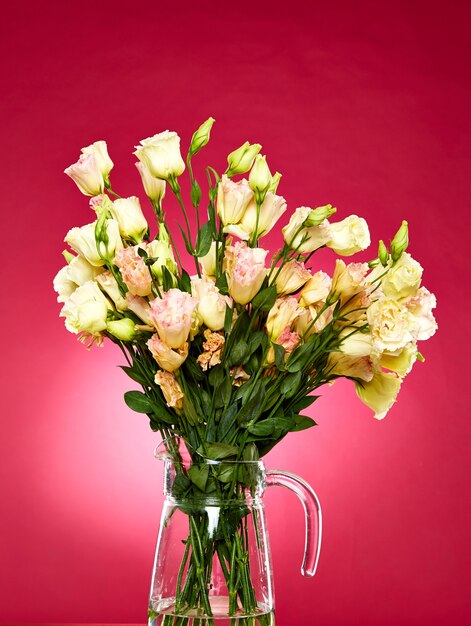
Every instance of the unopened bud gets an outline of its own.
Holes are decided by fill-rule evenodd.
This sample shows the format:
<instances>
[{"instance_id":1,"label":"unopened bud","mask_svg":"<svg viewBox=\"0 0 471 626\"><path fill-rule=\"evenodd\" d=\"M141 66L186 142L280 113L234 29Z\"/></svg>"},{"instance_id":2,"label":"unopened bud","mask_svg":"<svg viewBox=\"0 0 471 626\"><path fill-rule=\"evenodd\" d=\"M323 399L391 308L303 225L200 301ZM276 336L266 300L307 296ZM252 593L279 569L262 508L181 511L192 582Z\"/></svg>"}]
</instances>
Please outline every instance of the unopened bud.
<instances>
[{"instance_id":1,"label":"unopened bud","mask_svg":"<svg viewBox=\"0 0 471 626\"><path fill-rule=\"evenodd\" d=\"M250 170L254 162L255 158L260 151L262 146L259 144L250 144L247 140L241 147L229 154L227 158L228 164L228 168L225 174L230 178L237 174L242 174Z\"/></svg>"},{"instance_id":2,"label":"unopened bud","mask_svg":"<svg viewBox=\"0 0 471 626\"><path fill-rule=\"evenodd\" d=\"M274 194L276 194L277 189L282 176L282 174L278 172L277 172L273 175L271 184L268 191Z\"/></svg>"},{"instance_id":3,"label":"unopened bud","mask_svg":"<svg viewBox=\"0 0 471 626\"><path fill-rule=\"evenodd\" d=\"M404 220L396 234L391 243L391 256L394 263L398 261L405 250L407 249L409 241L408 236L408 223Z\"/></svg>"},{"instance_id":4,"label":"unopened bud","mask_svg":"<svg viewBox=\"0 0 471 626\"><path fill-rule=\"evenodd\" d=\"M312 210L304 222L303 227L307 228L315 226L319 226L323 222L338 210L329 204L324 206L318 207Z\"/></svg>"},{"instance_id":5,"label":"unopened bud","mask_svg":"<svg viewBox=\"0 0 471 626\"><path fill-rule=\"evenodd\" d=\"M190 146L189 151L190 156L194 156L209 142L210 136L210 132L215 119L211 117L203 123L193 135Z\"/></svg>"},{"instance_id":6,"label":"unopened bud","mask_svg":"<svg viewBox=\"0 0 471 626\"><path fill-rule=\"evenodd\" d=\"M74 258L76 257L67 250L64 250L62 253L68 265Z\"/></svg>"},{"instance_id":7,"label":"unopened bud","mask_svg":"<svg viewBox=\"0 0 471 626\"><path fill-rule=\"evenodd\" d=\"M379 242L378 254L378 258L380 262L383 267L386 267L389 259L389 254L387 249L382 239Z\"/></svg>"},{"instance_id":8,"label":"unopened bud","mask_svg":"<svg viewBox=\"0 0 471 626\"><path fill-rule=\"evenodd\" d=\"M106 328L109 333L118 339L122 341L130 341L134 338L136 334L135 327L135 323L129 318L125 317L121 319L113 321L108 321L106 324Z\"/></svg>"},{"instance_id":9,"label":"unopened bud","mask_svg":"<svg viewBox=\"0 0 471 626\"><path fill-rule=\"evenodd\" d=\"M258 204L262 204L265 197L272 183L272 177L268 166L266 162L266 156L257 155L249 176L248 182L255 195L255 199Z\"/></svg>"}]
</instances>

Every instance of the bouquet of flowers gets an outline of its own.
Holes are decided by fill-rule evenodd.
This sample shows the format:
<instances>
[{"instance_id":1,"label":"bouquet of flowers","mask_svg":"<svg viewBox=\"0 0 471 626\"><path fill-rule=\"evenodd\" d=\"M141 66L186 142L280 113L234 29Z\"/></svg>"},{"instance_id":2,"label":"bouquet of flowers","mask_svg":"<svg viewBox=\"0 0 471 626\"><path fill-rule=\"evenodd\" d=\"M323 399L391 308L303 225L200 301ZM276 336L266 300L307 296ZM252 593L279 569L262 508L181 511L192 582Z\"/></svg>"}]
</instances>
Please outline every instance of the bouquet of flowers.
<instances>
[{"instance_id":1,"label":"bouquet of flowers","mask_svg":"<svg viewBox=\"0 0 471 626\"><path fill-rule=\"evenodd\" d=\"M437 326L432 313L437 300L421 283L423 267L408 253L408 225L404 221L388 246L380 240L377 255L368 263L349 263L337 258L332 277L315 266L315 252L326 247L345 258L369 247L370 237L366 221L355 214L334 222L334 206L298 207L282 229L284 245L272 255L259 244L288 209L285 199L277 193L282 174L271 174L260 145L247 142L227 157L228 167L222 176L213 167L206 167L208 193L207 210L201 211L202 190L193 173L192 160L208 142L214 120L210 117L193 135L185 162L181 156L179 135L166 131L141 141L134 152L143 186L155 214L156 228L152 233L136 196L121 198L111 186L110 175L113 165L103 140L84 148L78 162L64 170L89 199L95 219L84 226L72 228L64 239L74 252L64 251L66 262L53 281L67 329L88 346L102 345L105 338L119 346L126 360L125 373L143 388L125 393L127 406L149 417L151 429L160 432L170 455L180 459L179 442L184 442L191 458L172 487L190 504L208 492L226 500L239 498L251 486L250 476L236 476L228 463L225 471L211 472L200 460L258 460L289 433L313 427L316 421L301 412L317 399L316 389L341 377L352 380L360 400L370 407L378 420L384 417L395 401L402 382L420 356L416 343L432 336ZM232 592L232 615L241 605L246 615L253 611L250 572L244 559L243 530L244 507L230 523L223 542L198 537L189 512L188 550L181 571L192 584L181 584L176 602L181 613L195 605L208 608L208 581L188 566L192 559L207 562L217 554ZM188 254L194 259L194 270L187 272L166 221L165 203L169 187L183 214L181 233ZM193 234L179 181L186 168L189 175L191 203L197 228Z\"/></svg>"}]
</instances>

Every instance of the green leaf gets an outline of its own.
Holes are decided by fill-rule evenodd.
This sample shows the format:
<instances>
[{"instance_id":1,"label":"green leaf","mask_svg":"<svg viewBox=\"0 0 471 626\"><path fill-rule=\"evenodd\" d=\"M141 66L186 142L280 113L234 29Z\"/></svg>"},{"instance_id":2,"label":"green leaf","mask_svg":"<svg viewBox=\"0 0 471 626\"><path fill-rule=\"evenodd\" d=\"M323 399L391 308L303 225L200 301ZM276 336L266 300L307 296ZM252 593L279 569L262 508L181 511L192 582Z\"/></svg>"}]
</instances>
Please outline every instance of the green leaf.
<instances>
[{"instance_id":1,"label":"green leaf","mask_svg":"<svg viewBox=\"0 0 471 626\"><path fill-rule=\"evenodd\" d=\"M205 492L209 474L209 464L202 464L200 465L191 465L188 470L188 474L191 480L200 490Z\"/></svg>"},{"instance_id":2,"label":"green leaf","mask_svg":"<svg viewBox=\"0 0 471 626\"><path fill-rule=\"evenodd\" d=\"M161 268L162 272L162 284L164 291L168 291L173 288L174 284L174 280L173 276L165 265L164 264Z\"/></svg>"},{"instance_id":3,"label":"green leaf","mask_svg":"<svg viewBox=\"0 0 471 626\"><path fill-rule=\"evenodd\" d=\"M294 419L294 426L291 426L290 431L293 432L301 431L312 427L318 424L314 420L307 416L301 415L296 415Z\"/></svg>"},{"instance_id":4,"label":"green leaf","mask_svg":"<svg viewBox=\"0 0 471 626\"><path fill-rule=\"evenodd\" d=\"M260 346L268 340L267 335L262 331L258 331L251 333L248 342L249 350L249 355L253 354L258 348Z\"/></svg>"},{"instance_id":5,"label":"green leaf","mask_svg":"<svg viewBox=\"0 0 471 626\"><path fill-rule=\"evenodd\" d=\"M277 295L276 286L273 284L259 292L252 301L253 308L262 311L269 311L273 306L276 300Z\"/></svg>"},{"instance_id":6,"label":"green leaf","mask_svg":"<svg viewBox=\"0 0 471 626\"><path fill-rule=\"evenodd\" d=\"M215 282L215 285L223 295L228 295L229 291L228 292L228 287L227 276L225 272L218 277L217 278Z\"/></svg>"},{"instance_id":7,"label":"green leaf","mask_svg":"<svg viewBox=\"0 0 471 626\"><path fill-rule=\"evenodd\" d=\"M294 372L286 375L282 381L280 387L280 392L286 397L284 398L289 398L296 394L299 390L300 385L302 376L301 372Z\"/></svg>"},{"instance_id":8,"label":"green leaf","mask_svg":"<svg viewBox=\"0 0 471 626\"><path fill-rule=\"evenodd\" d=\"M217 432L217 436L220 441L227 437L231 436L235 428L235 419L239 409L239 403L233 402L223 412L218 425Z\"/></svg>"},{"instance_id":9,"label":"green leaf","mask_svg":"<svg viewBox=\"0 0 471 626\"><path fill-rule=\"evenodd\" d=\"M174 481L172 487L172 495L177 499L181 498L188 494L192 483L188 477L181 473L177 473Z\"/></svg>"},{"instance_id":10,"label":"green leaf","mask_svg":"<svg viewBox=\"0 0 471 626\"><path fill-rule=\"evenodd\" d=\"M232 307L228 304L226 304L226 307L224 321L224 330L226 334L229 333L232 324L233 314L234 308Z\"/></svg>"},{"instance_id":11,"label":"green leaf","mask_svg":"<svg viewBox=\"0 0 471 626\"><path fill-rule=\"evenodd\" d=\"M226 376L227 377L223 378L219 386L216 388L214 396L214 403L216 408L220 408L228 405L229 404L232 392L232 386L230 378Z\"/></svg>"},{"instance_id":12,"label":"green leaf","mask_svg":"<svg viewBox=\"0 0 471 626\"><path fill-rule=\"evenodd\" d=\"M302 370L308 363L312 356L313 350L313 346L311 342L309 342L297 347L290 357L288 361L286 366L286 370L290 372L296 372Z\"/></svg>"},{"instance_id":13,"label":"green leaf","mask_svg":"<svg viewBox=\"0 0 471 626\"><path fill-rule=\"evenodd\" d=\"M192 203L194 207L198 207L201 199L201 189L199 185L196 180L193 180L193 183L191 187L191 197Z\"/></svg>"},{"instance_id":14,"label":"green leaf","mask_svg":"<svg viewBox=\"0 0 471 626\"><path fill-rule=\"evenodd\" d=\"M196 256L201 257L205 256L209 251L211 246L212 240L212 231L210 222L205 222L201 227L197 235L196 246Z\"/></svg>"},{"instance_id":15,"label":"green leaf","mask_svg":"<svg viewBox=\"0 0 471 626\"><path fill-rule=\"evenodd\" d=\"M214 388L220 385L225 376L225 371L222 365L219 364L214 367L211 370L208 377L209 382Z\"/></svg>"},{"instance_id":16,"label":"green leaf","mask_svg":"<svg viewBox=\"0 0 471 626\"><path fill-rule=\"evenodd\" d=\"M141 374L138 370L132 367L126 366L120 366L121 368L127 375L129 377L136 382L137 382L143 385L147 385L148 383L147 378Z\"/></svg>"},{"instance_id":17,"label":"green leaf","mask_svg":"<svg viewBox=\"0 0 471 626\"><path fill-rule=\"evenodd\" d=\"M180 230L184 240L186 249L187 250L189 254L193 256L194 252L193 248L186 234L181 225L178 224Z\"/></svg>"},{"instance_id":18,"label":"green leaf","mask_svg":"<svg viewBox=\"0 0 471 626\"><path fill-rule=\"evenodd\" d=\"M285 355L285 348L279 344L273 343L272 344L275 354L275 362L276 366L279 371L285 371L286 368L284 359Z\"/></svg>"},{"instance_id":19,"label":"green leaf","mask_svg":"<svg viewBox=\"0 0 471 626\"><path fill-rule=\"evenodd\" d=\"M250 422L254 422L258 417L261 412L266 393L263 381L258 381L255 392L254 392L252 397L243 405L238 414L237 421L241 427L245 427Z\"/></svg>"},{"instance_id":20,"label":"green leaf","mask_svg":"<svg viewBox=\"0 0 471 626\"><path fill-rule=\"evenodd\" d=\"M240 340L234 345L227 356L227 362L230 367L237 365L241 365L249 354L249 349L248 345L244 340Z\"/></svg>"},{"instance_id":21,"label":"green leaf","mask_svg":"<svg viewBox=\"0 0 471 626\"><path fill-rule=\"evenodd\" d=\"M207 443L204 447L200 446L197 451L203 458L208 458L212 460L217 460L224 459L229 457L236 456L238 451L238 447L233 445L228 444L223 442L214 442L212 443Z\"/></svg>"},{"instance_id":22,"label":"green leaf","mask_svg":"<svg viewBox=\"0 0 471 626\"><path fill-rule=\"evenodd\" d=\"M146 413L144 414L152 413L154 409L154 403L142 392L132 390L134 391L129 391L124 394L124 399L127 406L132 410L141 413Z\"/></svg>"},{"instance_id":23,"label":"green leaf","mask_svg":"<svg viewBox=\"0 0 471 626\"><path fill-rule=\"evenodd\" d=\"M188 293L191 293L191 280L189 274L183 268L178 282L179 286L180 289Z\"/></svg>"},{"instance_id":24,"label":"green leaf","mask_svg":"<svg viewBox=\"0 0 471 626\"><path fill-rule=\"evenodd\" d=\"M320 397L316 396L308 395L295 402L295 403L292 408L293 411L297 413L303 410L308 407Z\"/></svg>"}]
</instances>

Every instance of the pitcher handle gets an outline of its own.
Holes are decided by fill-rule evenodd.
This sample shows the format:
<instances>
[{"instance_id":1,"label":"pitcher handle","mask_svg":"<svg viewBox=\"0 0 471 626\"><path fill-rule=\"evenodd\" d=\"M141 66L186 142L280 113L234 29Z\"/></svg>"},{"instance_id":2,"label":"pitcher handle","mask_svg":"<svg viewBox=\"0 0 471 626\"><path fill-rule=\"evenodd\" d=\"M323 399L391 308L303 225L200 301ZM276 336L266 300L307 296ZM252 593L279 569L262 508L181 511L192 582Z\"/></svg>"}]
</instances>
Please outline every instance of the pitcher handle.
<instances>
[{"instance_id":1,"label":"pitcher handle","mask_svg":"<svg viewBox=\"0 0 471 626\"><path fill-rule=\"evenodd\" d=\"M303 561L301 568L302 576L311 577L315 575L318 563L320 552L322 533L322 514L319 499L309 484L296 475L284 471L274 470L266 472L266 486L280 486L285 487L294 492L301 501L304 509L306 525L305 545Z\"/></svg>"}]
</instances>

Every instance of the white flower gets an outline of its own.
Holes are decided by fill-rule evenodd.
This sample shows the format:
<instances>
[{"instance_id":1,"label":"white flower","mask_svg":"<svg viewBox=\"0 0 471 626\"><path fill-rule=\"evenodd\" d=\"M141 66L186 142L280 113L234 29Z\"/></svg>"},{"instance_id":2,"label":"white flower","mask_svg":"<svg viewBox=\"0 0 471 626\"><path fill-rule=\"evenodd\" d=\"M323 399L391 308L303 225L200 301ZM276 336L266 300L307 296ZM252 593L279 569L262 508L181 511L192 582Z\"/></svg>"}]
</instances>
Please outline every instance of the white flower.
<instances>
[{"instance_id":1,"label":"white flower","mask_svg":"<svg viewBox=\"0 0 471 626\"><path fill-rule=\"evenodd\" d=\"M311 277L311 273L305 268L304 263L295 260L291 260L283 265L280 269L275 267L274 271L276 277L275 281L277 293L282 296L283 295L291 294L296 292L308 282Z\"/></svg>"},{"instance_id":2,"label":"white flower","mask_svg":"<svg viewBox=\"0 0 471 626\"><path fill-rule=\"evenodd\" d=\"M238 224L239 230L229 230L229 228L224 229L224 231L246 240L253 236L255 240L269 233L281 216L286 211L287 205L285 199L270 192L267 192L259 211L258 224L257 223L257 206L254 199L249 203Z\"/></svg>"},{"instance_id":3,"label":"white flower","mask_svg":"<svg viewBox=\"0 0 471 626\"><path fill-rule=\"evenodd\" d=\"M375 347L378 352L394 352L403 348L409 343L414 340L412 320L412 317L407 308L400 303L393 299L383 297L371 304L367 310L367 318L373 340Z\"/></svg>"},{"instance_id":4,"label":"white flower","mask_svg":"<svg viewBox=\"0 0 471 626\"><path fill-rule=\"evenodd\" d=\"M340 351L345 355L352 357L362 357L371 355L373 348L373 339L370 333L357 332L353 332L351 328L347 328L339 334L339 339L341 340Z\"/></svg>"},{"instance_id":5,"label":"white flower","mask_svg":"<svg viewBox=\"0 0 471 626\"><path fill-rule=\"evenodd\" d=\"M180 138L176 132L165 131L149 138L142 140L134 153L139 160L145 165L153 177L165 180L170 180L181 175L185 169L185 164L181 156L180 149Z\"/></svg>"},{"instance_id":6,"label":"white flower","mask_svg":"<svg viewBox=\"0 0 471 626\"><path fill-rule=\"evenodd\" d=\"M355 385L356 392L362 402L372 409L375 413L374 417L379 420L383 419L396 400L401 384L402 380L393 373L386 373L381 371L377 371L370 382Z\"/></svg>"},{"instance_id":7,"label":"white flower","mask_svg":"<svg viewBox=\"0 0 471 626\"><path fill-rule=\"evenodd\" d=\"M197 311L205 325L213 331L223 330L226 310L226 306L231 303L230 298L223 296L215 285L213 281L207 278L201 278L193 277L191 281L191 292L193 297L197 299L198 303L197 307Z\"/></svg>"},{"instance_id":8,"label":"white flower","mask_svg":"<svg viewBox=\"0 0 471 626\"><path fill-rule=\"evenodd\" d=\"M420 285L423 269L419 263L411 257L409 253L404 252L396 264L392 266L382 280L381 285L381 289L386 296L398 299L413 295L416 292Z\"/></svg>"},{"instance_id":9,"label":"white flower","mask_svg":"<svg viewBox=\"0 0 471 626\"><path fill-rule=\"evenodd\" d=\"M152 176L147 167L141 162L134 163L141 176L143 186L146 194L150 199L156 203L160 203L164 199L166 188L166 181Z\"/></svg>"},{"instance_id":10,"label":"white flower","mask_svg":"<svg viewBox=\"0 0 471 626\"><path fill-rule=\"evenodd\" d=\"M330 238L330 225L327 219L318 225L307 227L302 226L314 210L309 207L297 207L289 222L282 230L285 243L292 249L302 253L309 253L327 244Z\"/></svg>"},{"instance_id":11,"label":"white flower","mask_svg":"<svg viewBox=\"0 0 471 626\"><path fill-rule=\"evenodd\" d=\"M122 295L119 288L118 284L111 272L107 270L100 274L96 279L102 290L107 294L114 304L117 310L121 312L125 311L128 307L125 299Z\"/></svg>"},{"instance_id":12,"label":"white flower","mask_svg":"<svg viewBox=\"0 0 471 626\"><path fill-rule=\"evenodd\" d=\"M266 327L267 333L271 341L276 341L286 328L291 329L292 323L302 314L302 310L299 306L295 297L288 297L286 298L278 298L269 312L266 321Z\"/></svg>"},{"instance_id":13,"label":"white flower","mask_svg":"<svg viewBox=\"0 0 471 626\"><path fill-rule=\"evenodd\" d=\"M367 222L362 218L360 218L355 215L352 215L339 222L330 224L330 238L326 243L326 245L342 256L350 256L362 250L365 250L370 244L370 236Z\"/></svg>"},{"instance_id":14,"label":"white flower","mask_svg":"<svg viewBox=\"0 0 471 626\"><path fill-rule=\"evenodd\" d=\"M111 218L106 221L106 231L108 239L108 245L100 244L100 248L101 256L98 251L95 236L95 232L96 222L80 227L73 227L67 234L64 241L68 243L72 249L83 256L92 266L101 266L105 264L105 259L110 260L114 258L116 251L122 247L122 242L119 233L119 226L117 222Z\"/></svg>"},{"instance_id":15,"label":"white flower","mask_svg":"<svg viewBox=\"0 0 471 626\"><path fill-rule=\"evenodd\" d=\"M121 236L127 239L132 238L136 243L140 243L148 229L148 225L141 208L139 199L135 196L127 198L121 198L114 201L110 207L110 212L112 216L118 223Z\"/></svg>"},{"instance_id":16,"label":"white flower","mask_svg":"<svg viewBox=\"0 0 471 626\"><path fill-rule=\"evenodd\" d=\"M406 345L403 349L399 351L395 354L383 353L380 358L380 366L396 373L403 378L410 372L417 358L417 347L415 343L411 343Z\"/></svg>"},{"instance_id":17,"label":"white flower","mask_svg":"<svg viewBox=\"0 0 471 626\"><path fill-rule=\"evenodd\" d=\"M201 264L203 271L206 276L216 276L216 242L212 241L210 248L208 252L205 256L198 258Z\"/></svg>"},{"instance_id":18,"label":"white flower","mask_svg":"<svg viewBox=\"0 0 471 626\"><path fill-rule=\"evenodd\" d=\"M73 333L86 332L93 334L97 334L106 329L107 315L108 310L111 306L99 288L96 282L90 281L77 288L64 305L59 316L65 317L65 325L68 330Z\"/></svg>"},{"instance_id":19,"label":"white flower","mask_svg":"<svg viewBox=\"0 0 471 626\"><path fill-rule=\"evenodd\" d=\"M218 185L217 200L217 211L223 225L236 224L241 220L249 204L253 198L253 193L246 179L243 179L238 182L234 182L225 175L223 175Z\"/></svg>"},{"instance_id":20,"label":"white flower","mask_svg":"<svg viewBox=\"0 0 471 626\"><path fill-rule=\"evenodd\" d=\"M57 300L59 302L65 302L77 288L77 284L70 279L69 272L69 266L67 265L59 270L55 277L53 281L53 287L58 295Z\"/></svg>"}]
</instances>

